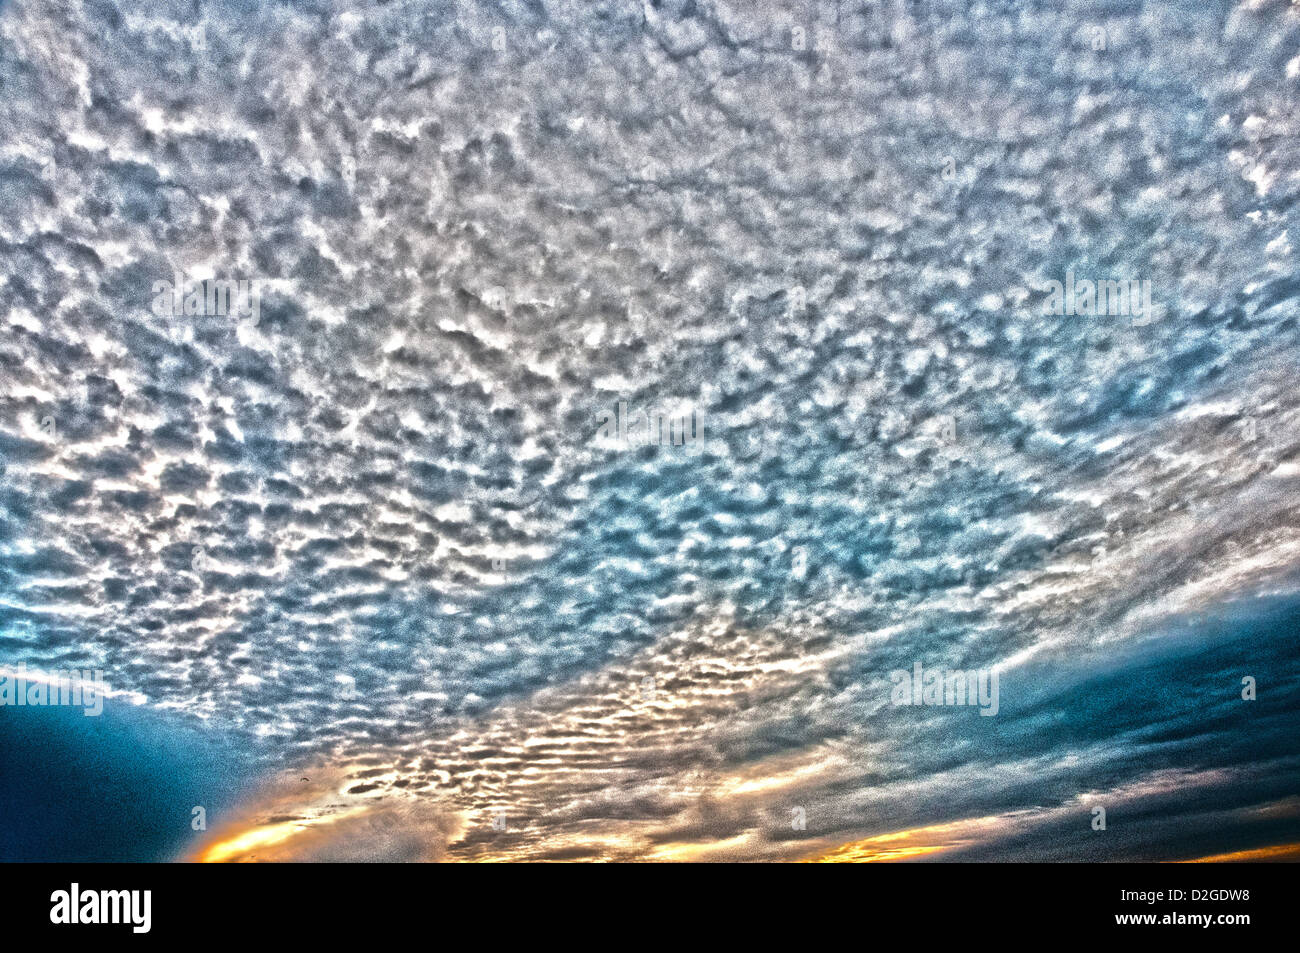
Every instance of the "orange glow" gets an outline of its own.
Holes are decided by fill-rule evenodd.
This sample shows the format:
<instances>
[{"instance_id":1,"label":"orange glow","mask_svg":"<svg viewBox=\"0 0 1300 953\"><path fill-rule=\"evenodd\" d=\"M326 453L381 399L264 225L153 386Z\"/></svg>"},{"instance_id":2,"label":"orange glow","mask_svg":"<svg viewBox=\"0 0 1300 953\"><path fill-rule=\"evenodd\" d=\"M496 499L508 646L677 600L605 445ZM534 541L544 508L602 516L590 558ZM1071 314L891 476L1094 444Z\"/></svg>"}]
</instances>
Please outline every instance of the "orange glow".
<instances>
[{"instance_id":1,"label":"orange glow","mask_svg":"<svg viewBox=\"0 0 1300 953\"><path fill-rule=\"evenodd\" d=\"M1293 862L1300 861L1300 843L1291 843L1230 853L1212 855L1177 862L1181 863L1227 863L1284 861Z\"/></svg>"},{"instance_id":2,"label":"orange glow","mask_svg":"<svg viewBox=\"0 0 1300 953\"><path fill-rule=\"evenodd\" d=\"M992 830L1006 826L1008 818L1004 816L990 816L893 832L847 843L806 858L804 862L827 863L868 863L906 860L969 846L978 842Z\"/></svg>"},{"instance_id":3,"label":"orange glow","mask_svg":"<svg viewBox=\"0 0 1300 953\"><path fill-rule=\"evenodd\" d=\"M362 807L309 820L298 820L256 827L226 838L204 849L196 859L201 863L242 862L252 859L256 850L274 848L314 828L366 813L366 808Z\"/></svg>"}]
</instances>

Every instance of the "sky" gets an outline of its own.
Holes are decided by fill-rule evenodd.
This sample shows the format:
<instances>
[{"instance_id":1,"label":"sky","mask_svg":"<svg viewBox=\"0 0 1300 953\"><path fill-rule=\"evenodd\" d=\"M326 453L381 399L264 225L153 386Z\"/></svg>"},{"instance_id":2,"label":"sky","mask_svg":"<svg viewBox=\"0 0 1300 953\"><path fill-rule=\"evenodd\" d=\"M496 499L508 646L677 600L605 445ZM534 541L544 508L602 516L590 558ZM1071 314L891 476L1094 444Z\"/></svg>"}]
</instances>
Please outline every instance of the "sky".
<instances>
[{"instance_id":1,"label":"sky","mask_svg":"<svg viewBox=\"0 0 1300 953\"><path fill-rule=\"evenodd\" d=\"M463 2L7 0L0 15L0 693L28 672L103 672L104 710L0 703L0 860L274 861L1128 861L1300 858L1300 575L1297 231L1300 15L1286 2L858 2L854 0L467 0ZM976 705L898 702L925 673L964 672L994 694ZM190 281L249 282L241 307L185 306ZM658 444L642 439L658 414L668 422Z\"/></svg>"}]
</instances>

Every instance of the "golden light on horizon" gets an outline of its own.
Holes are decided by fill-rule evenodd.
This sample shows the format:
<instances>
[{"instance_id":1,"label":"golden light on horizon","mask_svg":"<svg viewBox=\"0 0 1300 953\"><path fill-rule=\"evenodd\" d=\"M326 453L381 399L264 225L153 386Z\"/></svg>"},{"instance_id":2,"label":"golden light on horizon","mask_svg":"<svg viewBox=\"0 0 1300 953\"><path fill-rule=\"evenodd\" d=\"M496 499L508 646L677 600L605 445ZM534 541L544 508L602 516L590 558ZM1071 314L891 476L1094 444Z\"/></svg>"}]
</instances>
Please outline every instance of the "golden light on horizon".
<instances>
[{"instance_id":1,"label":"golden light on horizon","mask_svg":"<svg viewBox=\"0 0 1300 953\"><path fill-rule=\"evenodd\" d=\"M997 815L892 832L842 844L805 858L803 862L824 863L867 863L905 860L969 846L980 841L989 830L1007 823L1007 816Z\"/></svg>"},{"instance_id":2,"label":"golden light on horizon","mask_svg":"<svg viewBox=\"0 0 1300 953\"><path fill-rule=\"evenodd\" d=\"M1300 861L1300 842L1205 856L1175 862L1184 864L1195 863L1234 863L1279 861L1295 862Z\"/></svg>"},{"instance_id":3,"label":"golden light on horizon","mask_svg":"<svg viewBox=\"0 0 1300 953\"><path fill-rule=\"evenodd\" d=\"M255 827L225 838L202 850L195 860L200 863L219 863L251 859L255 850L276 847L315 828L367 813L368 807L359 807L334 814L308 819L300 819Z\"/></svg>"}]
</instances>

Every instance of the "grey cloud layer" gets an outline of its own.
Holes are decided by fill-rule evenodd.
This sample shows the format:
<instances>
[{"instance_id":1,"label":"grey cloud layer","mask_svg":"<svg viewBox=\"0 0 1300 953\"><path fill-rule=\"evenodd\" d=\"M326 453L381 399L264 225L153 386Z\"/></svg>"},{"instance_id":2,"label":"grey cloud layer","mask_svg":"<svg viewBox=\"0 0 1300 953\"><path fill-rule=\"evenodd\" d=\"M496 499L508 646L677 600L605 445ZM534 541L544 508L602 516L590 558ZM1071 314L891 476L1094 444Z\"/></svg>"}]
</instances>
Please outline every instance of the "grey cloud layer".
<instances>
[{"instance_id":1,"label":"grey cloud layer","mask_svg":"<svg viewBox=\"0 0 1300 953\"><path fill-rule=\"evenodd\" d=\"M1085 791L1134 783L1154 766L1138 742L1091 738L1076 752L1049 711L1076 696L1046 689L1046 709L987 719L889 711L887 672L913 663L993 666L1049 686L1064 665L1175 625L1169 620L1233 598L1286 591L1296 551L1296 97L1300 22L1283 4L940 4L891 17L858 2L201 4L39 3L14 0L1 11L0 296L6 332L0 346L0 662L106 669L113 684L242 738L258 764L357 763L362 794L416 792L471 821L455 852L634 856L658 844L743 841L747 856L797 856L787 810L796 791L822 839L1061 803ZM178 269L264 282L260 323L151 314L152 286ZM1141 328L1122 317L1045 315L1046 283L1071 269L1081 277L1150 279L1163 318ZM707 440L693 448L615 449L594 442L599 416L622 398L638 409L699 408ZM1161 768L1221 767L1193 745ZM1082 776L1043 767L1068 755L1090 765ZM1021 788L998 778L1029 765L1041 781ZM521 820L503 836L487 823L498 808ZM1192 730L1199 712L1172 706L1168 717ZM807 552L807 576L790 574L796 546Z\"/></svg>"}]
</instances>

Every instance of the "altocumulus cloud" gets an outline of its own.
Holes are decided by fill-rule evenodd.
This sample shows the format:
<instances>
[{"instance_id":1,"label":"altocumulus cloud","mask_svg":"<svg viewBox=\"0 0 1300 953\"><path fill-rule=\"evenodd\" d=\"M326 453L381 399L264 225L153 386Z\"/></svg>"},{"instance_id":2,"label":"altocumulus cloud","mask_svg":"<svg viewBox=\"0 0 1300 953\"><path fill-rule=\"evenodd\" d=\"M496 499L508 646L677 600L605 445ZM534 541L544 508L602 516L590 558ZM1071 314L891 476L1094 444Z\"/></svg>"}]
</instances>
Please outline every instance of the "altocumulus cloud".
<instances>
[{"instance_id":1,"label":"altocumulus cloud","mask_svg":"<svg viewBox=\"0 0 1300 953\"><path fill-rule=\"evenodd\" d=\"M12 0L0 7L0 383L0 666L100 670L154 732L199 738L193 773L155 772L169 833L155 854L230 859L583 859L1192 858L1297 842L1297 300L1294 257L1299 19L1283 2L984 5L732 0L205 3ZM890 704L890 672L914 666L998 672L1000 711ZM153 312L154 285L175 276L259 283L259 317ZM1052 313L1047 288L1067 278L1150 282L1153 314ZM620 400L642 413L699 414L703 438L688 446L615 446L594 437ZM93 853L54 819L21 856ZM19 751L17 719L0 710L0 736ZM190 828L190 803L212 805L206 832Z\"/></svg>"}]
</instances>

